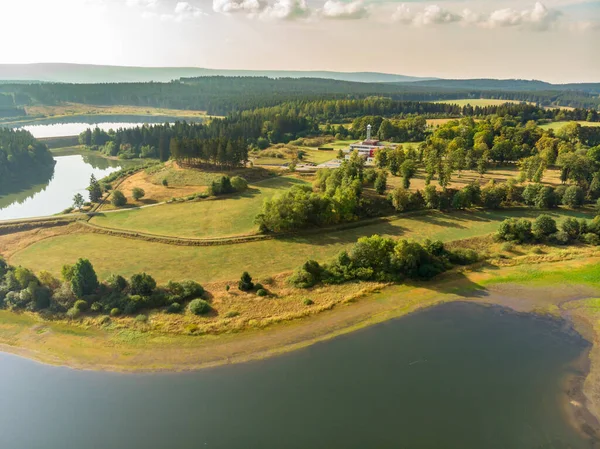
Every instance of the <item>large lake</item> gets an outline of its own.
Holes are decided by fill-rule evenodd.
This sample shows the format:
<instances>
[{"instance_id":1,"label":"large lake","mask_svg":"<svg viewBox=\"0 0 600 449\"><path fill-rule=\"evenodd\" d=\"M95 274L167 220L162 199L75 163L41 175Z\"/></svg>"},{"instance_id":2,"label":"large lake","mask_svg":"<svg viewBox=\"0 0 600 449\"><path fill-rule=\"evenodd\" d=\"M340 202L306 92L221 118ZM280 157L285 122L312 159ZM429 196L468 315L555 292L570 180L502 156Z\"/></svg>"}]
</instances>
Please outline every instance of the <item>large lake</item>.
<instances>
[{"instance_id":1,"label":"large lake","mask_svg":"<svg viewBox=\"0 0 600 449\"><path fill-rule=\"evenodd\" d=\"M20 186L13 185L10 193L0 194L0 220L26 218L50 215L58 213L72 205L75 193L81 193L87 201L89 195L86 189L89 185L89 181L92 174L100 179L117 170L122 166L124 162L111 160L92 154L86 153L85 155L77 154L55 157L56 164L51 178L23 180Z\"/></svg>"},{"instance_id":2,"label":"large lake","mask_svg":"<svg viewBox=\"0 0 600 449\"><path fill-rule=\"evenodd\" d=\"M272 359L187 373L132 375L77 371L61 367L46 366L10 355L0 355L0 447L14 449L194 449L202 448L284 449L479 449L586 448L591 446L568 422L565 406L564 380L588 344L578 336L564 333L559 325L546 320L472 304L456 302L387 322Z\"/></svg>"}]
</instances>

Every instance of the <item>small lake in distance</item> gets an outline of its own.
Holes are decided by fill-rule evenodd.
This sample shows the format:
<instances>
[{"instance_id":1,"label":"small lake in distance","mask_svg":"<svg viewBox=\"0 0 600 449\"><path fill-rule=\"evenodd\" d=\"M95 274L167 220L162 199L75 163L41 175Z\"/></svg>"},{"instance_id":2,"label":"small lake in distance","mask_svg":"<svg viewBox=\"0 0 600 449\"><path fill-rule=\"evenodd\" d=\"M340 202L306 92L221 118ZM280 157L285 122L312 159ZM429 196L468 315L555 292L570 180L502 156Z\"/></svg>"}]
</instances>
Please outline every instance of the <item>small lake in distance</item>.
<instances>
[{"instance_id":1,"label":"small lake in distance","mask_svg":"<svg viewBox=\"0 0 600 449\"><path fill-rule=\"evenodd\" d=\"M124 163L132 164L137 162L111 160L92 154L86 153L85 155L77 154L53 157L56 162L51 179L31 180L24 182L21 188L15 187L12 192L0 196L0 220L18 219L51 215L58 213L71 206L73 202L73 196L77 193L81 193L87 201L90 195L86 189L89 185L89 181L92 174L99 180L122 167Z\"/></svg>"},{"instance_id":2,"label":"small lake in distance","mask_svg":"<svg viewBox=\"0 0 600 449\"><path fill-rule=\"evenodd\" d=\"M564 380L589 344L577 335L563 332L556 322L474 304L454 302L371 327L271 359L186 373L135 375L80 371L44 365L10 355L0 354L0 447L14 449L196 449L200 448L249 449L567 449L591 448L591 444L568 423L565 408Z\"/></svg>"}]
</instances>

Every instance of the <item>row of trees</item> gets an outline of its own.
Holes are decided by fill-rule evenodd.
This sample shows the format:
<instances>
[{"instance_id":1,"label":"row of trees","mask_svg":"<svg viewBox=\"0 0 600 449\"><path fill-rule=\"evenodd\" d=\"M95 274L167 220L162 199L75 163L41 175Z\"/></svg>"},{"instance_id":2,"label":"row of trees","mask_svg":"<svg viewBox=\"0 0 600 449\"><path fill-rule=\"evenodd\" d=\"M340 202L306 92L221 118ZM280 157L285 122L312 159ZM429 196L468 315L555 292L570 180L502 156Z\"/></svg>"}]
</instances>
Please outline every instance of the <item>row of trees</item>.
<instances>
[{"instance_id":1,"label":"row of trees","mask_svg":"<svg viewBox=\"0 0 600 449\"><path fill-rule=\"evenodd\" d=\"M140 310L164 307L173 312L180 312L184 304L190 301L203 298L205 293L203 287L194 281L172 282L160 287L151 276L145 273L135 274L128 280L118 275L111 275L106 282L100 282L92 265L87 259L79 259L74 265L65 265L62 269L62 278L58 279L47 272L42 272L37 276L27 268L10 266L0 258L0 308L15 310L46 311L59 314L65 314L69 317L74 318L88 311L113 315L138 313Z\"/></svg>"},{"instance_id":2,"label":"row of trees","mask_svg":"<svg viewBox=\"0 0 600 449\"><path fill-rule=\"evenodd\" d=\"M468 250L448 251L441 241L431 241L427 240L421 244L413 241L399 240L374 235L370 237L363 237L358 240L349 251L342 251L335 260L323 265L313 260L307 261L289 278L289 282L296 287L305 288L313 287L319 283L336 284L356 280L371 280L387 282L411 279L429 279L447 270L454 264L469 264L478 261L478 256L475 252Z\"/></svg>"},{"instance_id":3,"label":"row of trees","mask_svg":"<svg viewBox=\"0 0 600 449\"><path fill-rule=\"evenodd\" d=\"M526 219L517 219L513 218L505 220L499 226L496 236L499 240L520 243L547 242L559 244L566 244L578 242L594 245L600 245L600 216L596 216L593 220L578 219L571 217L567 218L558 226L556 222L551 216L543 214L538 217L532 222Z\"/></svg>"}]
</instances>

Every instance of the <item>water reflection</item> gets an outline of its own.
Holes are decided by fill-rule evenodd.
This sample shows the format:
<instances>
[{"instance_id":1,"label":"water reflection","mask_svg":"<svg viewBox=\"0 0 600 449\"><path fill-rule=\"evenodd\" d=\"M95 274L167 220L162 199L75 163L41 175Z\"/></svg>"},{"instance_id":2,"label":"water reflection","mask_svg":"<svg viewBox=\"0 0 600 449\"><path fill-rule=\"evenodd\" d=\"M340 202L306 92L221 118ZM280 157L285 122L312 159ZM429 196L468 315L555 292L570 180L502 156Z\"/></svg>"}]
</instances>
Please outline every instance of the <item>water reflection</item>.
<instances>
[{"instance_id":1,"label":"water reflection","mask_svg":"<svg viewBox=\"0 0 600 449\"><path fill-rule=\"evenodd\" d=\"M0 192L0 220L35 217L55 214L71 206L73 197L77 193L81 193L87 200L88 196L87 188L92 174L100 179L117 170L124 165L124 161L109 160L105 158L91 154L82 155L81 154L54 157L56 162L51 174L46 172L45 176L35 177L24 180L22 185L14 186L11 192Z\"/></svg>"}]
</instances>

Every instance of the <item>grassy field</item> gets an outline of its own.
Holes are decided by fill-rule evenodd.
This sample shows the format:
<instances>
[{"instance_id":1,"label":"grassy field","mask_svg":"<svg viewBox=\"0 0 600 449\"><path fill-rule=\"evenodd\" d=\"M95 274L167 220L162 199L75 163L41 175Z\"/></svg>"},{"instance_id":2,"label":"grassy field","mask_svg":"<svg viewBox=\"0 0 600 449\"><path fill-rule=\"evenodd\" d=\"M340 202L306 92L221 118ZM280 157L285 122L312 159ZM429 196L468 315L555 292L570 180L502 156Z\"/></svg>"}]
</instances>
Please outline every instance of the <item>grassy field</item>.
<instances>
[{"instance_id":1,"label":"grassy field","mask_svg":"<svg viewBox=\"0 0 600 449\"><path fill-rule=\"evenodd\" d=\"M97 216L92 219L90 223L101 226L171 236L200 238L205 237L220 237L253 233L257 232L257 228L254 224L254 219L260 209L265 198L269 198L297 184L306 184L306 182L292 177L276 177L250 185L248 191L236 196L203 201L160 205L155 207L125 211Z\"/></svg>"},{"instance_id":2,"label":"grassy field","mask_svg":"<svg viewBox=\"0 0 600 449\"><path fill-rule=\"evenodd\" d=\"M28 106L25 108L28 115L42 115L48 117L56 117L76 115L133 115L183 117L193 117L197 118L206 117L206 111L190 110L184 110L160 108L140 106L126 106L122 105L106 106L101 106L73 103L65 103L60 105L47 106L41 105Z\"/></svg>"},{"instance_id":3,"label":"grassy field","mask_svg":"<svg viewBox=\"0 0 600 449\"><path fill-rule=\"evenodd\" d=\"M490 99L457 99L455 100L448 100L436 101L433 103L446 104L454 104L462 106L470 105L474 107L479 106L481 107L502 105L508 103L521 103L520 101L512 100Z\"/></svg>"},{"instance_id":4,"label":"grassy field","mask_svg":"<svg viewBox=\"0 0 600 449\"><path fill-rule=\"evenodd\" d=\"M555 122L544 124L540 126L543 129L550 129L557 130L571 122L565 121L561 121L563 122ZM599 122L598 122L576 121L578 122L575 122L582 126L591 127L595 127L600 126L600 122Z\"/></svg>"},{"instance_id":5,"label":"grassy field","mask_svg":"<svg viewBox=\"0 0 600 449\"><path fill-rule=\"evenodd\" d=\"M16 252L9 257L10 264L27 266L37 272L47 270L58 275L64 263L72 263L81 257L90 258L101 279L106 279L112 272L128 276L143 271L150 273L159 281L194 279L200 282L232 281L238 278L241 272L248 270L255 276L268 276L294 269L308 259L326 261L354 243L359 237L379 234L401 238L455 240L485 235L496 231L500 221L510 217L525 217L533 219L540 214L535 208L510 211L493 211L459 212L448 214L433 212L399 218L391 221L340 231L230 245L199 247L176 246L97 234L71 233L68 228L63 231L67 234L44 239ZM568 216L582 217L584 213L564 210L550 212L559 221ZM14 237L0 237L0 248L9 246L1 239Z\"/></svg>"}]
</instances>

